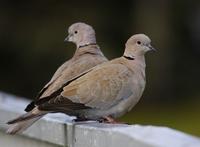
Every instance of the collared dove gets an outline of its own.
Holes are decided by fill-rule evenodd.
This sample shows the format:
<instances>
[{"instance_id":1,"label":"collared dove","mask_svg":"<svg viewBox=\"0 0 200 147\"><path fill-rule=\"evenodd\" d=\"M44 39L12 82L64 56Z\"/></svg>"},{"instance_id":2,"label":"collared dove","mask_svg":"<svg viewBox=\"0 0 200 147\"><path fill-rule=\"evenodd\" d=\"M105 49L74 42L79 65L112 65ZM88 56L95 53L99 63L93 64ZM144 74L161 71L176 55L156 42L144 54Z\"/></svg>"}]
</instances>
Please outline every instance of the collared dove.
<instances>
[{"instance_id":1,"label":"collared dove","mask_svg":"<svg viewBox=\"0 0 200 147\"><path fill-rule=\"evenodd\" d=\"M43 115L49 112L62 112L69 115L74 115L81 119L88 119L97 120L103 118L109 119L119 117L132 109L141 97L145 87L145 58L144 56L147 51L153 50L153 47L151 45L151 40L146 35L142 34L136 34L131 37L126 43L125 51L123 56L101 64L95 67L66 83L57 91L51 95L39 100L35 102L36 106L34 109L12 121L8 122L8 124L13 124L20 122L26 122L35 120L39 116ZM13 133L13 131L9 131L9 128L8 133Z\"/></svg>"},{"instance_id":2,"label":"collared dove","mask_svg":"<svg viewBox=\"0 0 200 147\"><path fill-rule=\"evenodd\" d=\"M51 96L62 88L64 84L79 76L93 67L97 65L107 61L106 57L104 56L99 47L96 43L95 31L94 30L91 26L84 23L74 23L69 27L68 32L68 37L64 40L75 43L77 48L73 57L58 68L52 78L44 87L39 93L35 101L31 102L26 108L25 111L31 113L35 111L36 102L38 101L42 101L45 97ZM11 125L7 132L11 134L15 134L15 133L23 131L25 129L37 120L41 118L43 114L39 114L41 115L37 117L28 121L22 121Z\"/></svg>"},{"instance_id":3,"label":"collared dove","mask_svg":"<svg viewBox=\"0 0 200 147\"><path fill-rule=\"evenodd\" d=\"M84 72L97 65L107 61L106 57L104 56L96 42L95 32L93 28L89 25L84 23L75 23L70 26L68 30L68 37L65 38L65 42L66 41L72 42L76 44L77 48L73 57L69 60L62 64L57 70L50 81L49 81L39 93L37 97L40 99L43 97L49 96L50 95L54 92L58 90L63 84L79 75ZM27 110L28 112L28 107Z\"/></svg>"},{"instance_id":4,"label":"collared dove","mask_svg":"<svg viewBox=\"0 0 200 147\"><path fill-rule=\"evenodd\" d=\"M147 35L141 34L137 34L130 37L126 43L125 51L123 56L97 66L93 68L86 74L68 84L64 86L62 91L60 95L55 99L51 99L47 102L37 107L42 110L53 110L62 108L65 112L69 111L70 114L72 109L73 110L72 114L77 116L79 118L84 118L88 119L97 120L100 118L104 118L111 122L114 120L111 118L116 118L121 116L132 109L137 103L141 97L144 90L146 81L145 76L145 58L144 56L146 52L152 50L156 50L150 45L151 41ZM71 101L70 103L67 101Z\"/></svg>"}]
</instances>

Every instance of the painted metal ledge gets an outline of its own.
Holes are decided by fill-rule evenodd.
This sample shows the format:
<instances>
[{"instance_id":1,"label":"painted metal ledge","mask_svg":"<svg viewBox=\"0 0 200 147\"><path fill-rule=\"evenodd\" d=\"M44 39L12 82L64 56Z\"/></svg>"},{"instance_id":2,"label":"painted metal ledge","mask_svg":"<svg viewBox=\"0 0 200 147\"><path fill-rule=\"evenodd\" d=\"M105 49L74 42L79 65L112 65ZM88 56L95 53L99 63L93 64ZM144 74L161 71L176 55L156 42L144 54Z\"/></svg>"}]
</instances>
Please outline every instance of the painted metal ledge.
<instances>
[{"instance_id":1,"label":"painted metal ledge","mask_svg":"<svg viewBox=\"0 0 200 147\"><path fill-rule=\"evenodd\" d=\"M131 125L120 125L100 124L96 122L89 122L77 123L75 124L71 122L72 118L67 116L63 114L51 114L47 115L36 123L21 135L10 136L4 133L6 128L8 127L5 122L23 113L23 110L29 101L23 98L12 95L7 94L0 92L0 146L12 147L55 147L59 146L68 147L134 147L196 147L200 147L200 139L196 137L186 134L182 132L165 127L153 126Z\"/></svg>"}]
</instances>

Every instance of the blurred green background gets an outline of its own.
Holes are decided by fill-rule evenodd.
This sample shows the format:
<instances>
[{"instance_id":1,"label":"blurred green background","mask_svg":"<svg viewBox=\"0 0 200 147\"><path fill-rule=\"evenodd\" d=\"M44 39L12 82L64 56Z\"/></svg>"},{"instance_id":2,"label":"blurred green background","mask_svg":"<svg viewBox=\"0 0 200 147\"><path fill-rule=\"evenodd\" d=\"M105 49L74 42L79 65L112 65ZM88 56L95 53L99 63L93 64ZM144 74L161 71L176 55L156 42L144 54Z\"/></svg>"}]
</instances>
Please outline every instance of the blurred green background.
<instances>
[{"instance_id":1,"label":"blurred green background","mask_svg":"<svg viewBox=\"0 0 200 147\"><path fill-rule=\"evenodd\" d=\"M62 42L67 35L67 27L73 23L81 21L90 24L96 29L97 41L105 55L110 59L121 56L124 50L124 45L127 39L132 35L138 33L146 33L152 40L152 45L158 50L156 54L150 53L146 56L147 66L147 85L145 91L141 100L132 111L120 119L127 122L133 123L168 126L196 135L200 136L200 85L200 17L200 1L174 0L153 0L149 1L143 0L136 0L110 1L106 0L96 1L77 1L57 0L40 1L34 0L24 1L0 0L0 86L0 90L33 99L37 93L48 81L58 66L62 64L65 60L70 58L75 50L75 45Z\"/></svg>"}]
</instances>

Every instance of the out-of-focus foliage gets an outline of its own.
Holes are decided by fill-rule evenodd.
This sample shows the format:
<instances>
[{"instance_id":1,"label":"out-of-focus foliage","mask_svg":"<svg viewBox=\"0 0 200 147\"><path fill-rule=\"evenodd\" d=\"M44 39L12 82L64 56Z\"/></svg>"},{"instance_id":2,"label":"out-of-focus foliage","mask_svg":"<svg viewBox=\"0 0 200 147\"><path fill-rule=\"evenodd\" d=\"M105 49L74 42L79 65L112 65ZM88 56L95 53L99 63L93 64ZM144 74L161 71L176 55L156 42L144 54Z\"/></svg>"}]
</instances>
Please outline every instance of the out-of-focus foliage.
<instances>
[{"instance_id":1,"label":"out-of-focus foliage","mask_svg":"<svg viewBox=\"0 0 200 147\"><path fill-rule=\"evenodd\" d=\"M99 1L69 1L59 0L39 1L35 0L23 1L1 0L0 6L0 90L31 98L33 98L42 87L50 78L59 65L71 57L76 47L69 43L62 42L67 35L67 27L75 22L81 21L90 24L96 29L97 41L105 55L110 59L120 56L123 53L125 41L133 34L138 33L146 33L152 40L152 44L158 51L154 54L149 53L146 57L147 65L147 86L142 99L132 112L121 119L137 123L166 125L192 133L200 136L200 119L198 115L200 112L199 102L200 92L199 86L200 80L200 1L174 0L155 0L151 1L141 0L107 1L103 0Z\"/></svg>"}]
</instances>

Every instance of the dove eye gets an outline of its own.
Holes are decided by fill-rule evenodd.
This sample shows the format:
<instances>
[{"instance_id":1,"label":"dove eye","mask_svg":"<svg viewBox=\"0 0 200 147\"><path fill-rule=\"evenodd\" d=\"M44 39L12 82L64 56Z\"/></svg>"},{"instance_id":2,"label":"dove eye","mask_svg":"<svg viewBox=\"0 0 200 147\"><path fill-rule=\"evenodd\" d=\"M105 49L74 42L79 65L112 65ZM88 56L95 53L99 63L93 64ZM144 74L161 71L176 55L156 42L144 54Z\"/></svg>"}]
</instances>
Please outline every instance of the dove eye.
<instances>
[{"instance_id":1,"label":"dove eye","mask_svg":"<svg viewBox=\"0 0 200 147\"><path fill-rule=\"evenodd\" d=\"M77 31L73 32L76 34L79 32Z\"/></svg>"},{"instance_id":2,"label":"dove eye","mask_svg":"<svg viewBox=\"0 0 200 147\"><path fill-rule=\"evenodd\" d=\"M137 45L138 43L140 46L141 42L142 41L137 41Z\"/></svg>"}]
</instances>

